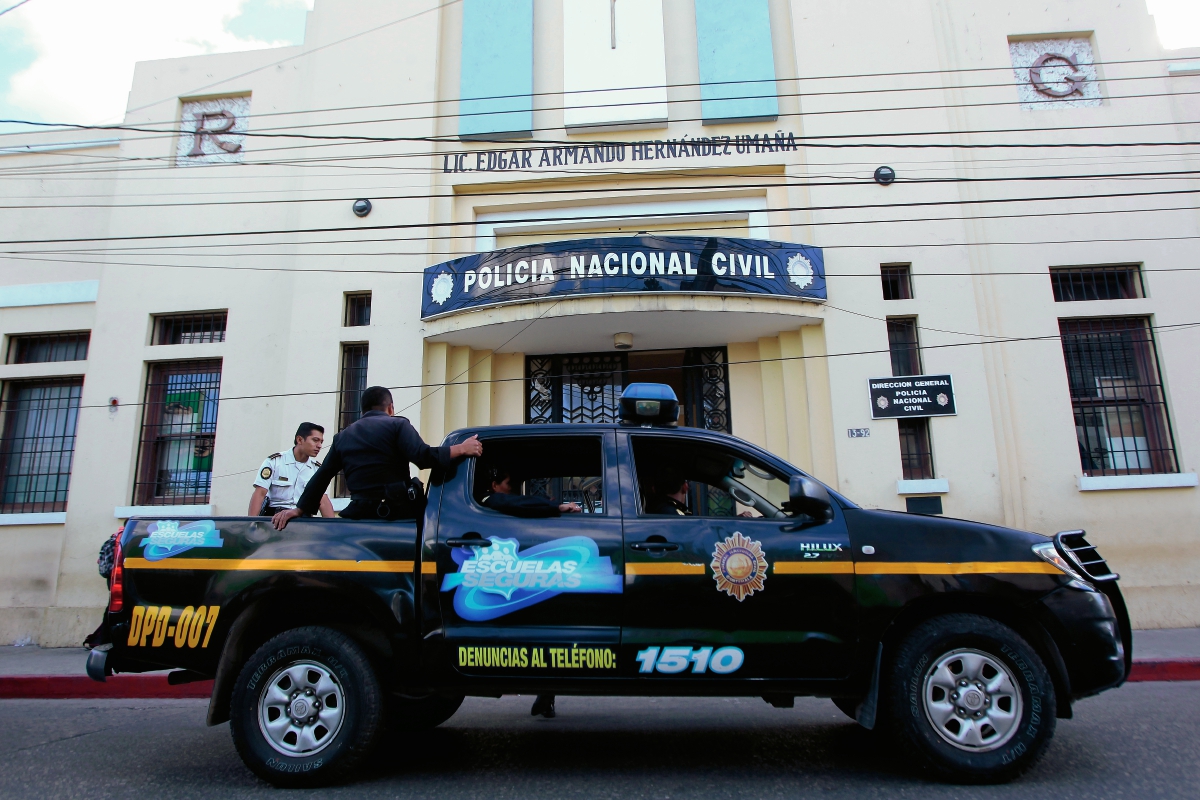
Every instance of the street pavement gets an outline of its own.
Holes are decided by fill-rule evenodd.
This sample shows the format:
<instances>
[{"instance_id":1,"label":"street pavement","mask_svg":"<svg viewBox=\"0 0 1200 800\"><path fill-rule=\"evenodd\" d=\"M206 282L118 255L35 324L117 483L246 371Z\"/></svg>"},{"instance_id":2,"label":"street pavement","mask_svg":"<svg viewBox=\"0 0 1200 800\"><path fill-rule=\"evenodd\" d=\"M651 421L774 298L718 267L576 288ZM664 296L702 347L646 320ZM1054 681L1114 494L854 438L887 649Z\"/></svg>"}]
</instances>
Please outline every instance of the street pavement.
<instances>
[{"instance_id":1,"label":"street pavement","mask_svg":"<svg viewBox=\"0 0 1200 800\"><path fill-rule=\"evenodd\" d=\"M1132 684L1077 703L1075 719L1061 720L1047 756L1031 773L1009 785L977 787L951 786L929 782L889 756L887 747L842 715L828 700L798 698L795 709L774 709L758 699L634 698L559 698L557 719L530 718L530 698L468 699L457 715L438 729L415 737L390 739L355 784L320 791L322 795L373 798L554 798L789 798L815 796L826 798L1043 798L1093 800L1112 798L1195 798L1200 775L1200 682ZM204 726L205 702L196 700L0 700L6 735L0 737L0 798L217 798L280 797L280 793L251 775L238 760L226 726Z\"/></svg>"}]
</instances>

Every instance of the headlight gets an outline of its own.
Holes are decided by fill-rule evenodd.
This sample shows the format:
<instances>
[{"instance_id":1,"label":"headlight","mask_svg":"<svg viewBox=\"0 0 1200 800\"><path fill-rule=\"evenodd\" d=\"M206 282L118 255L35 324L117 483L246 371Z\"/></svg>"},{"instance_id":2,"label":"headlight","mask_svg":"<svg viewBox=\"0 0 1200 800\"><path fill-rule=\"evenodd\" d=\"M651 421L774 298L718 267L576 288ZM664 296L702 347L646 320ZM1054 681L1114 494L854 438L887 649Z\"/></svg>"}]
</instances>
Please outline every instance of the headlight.
<instances>
[{"instance_id":1,"label":"headlight","mask_svg":"<svg viewBox=\"0 0 1200 800\"><path fill-rule=\"evenodd\" d=\"M1052 542L1034 544L1031 549L1036 555L1054 566L1073 579L1086 582L1085 578L1060 554Z\"/></svg>"}]
</instances>

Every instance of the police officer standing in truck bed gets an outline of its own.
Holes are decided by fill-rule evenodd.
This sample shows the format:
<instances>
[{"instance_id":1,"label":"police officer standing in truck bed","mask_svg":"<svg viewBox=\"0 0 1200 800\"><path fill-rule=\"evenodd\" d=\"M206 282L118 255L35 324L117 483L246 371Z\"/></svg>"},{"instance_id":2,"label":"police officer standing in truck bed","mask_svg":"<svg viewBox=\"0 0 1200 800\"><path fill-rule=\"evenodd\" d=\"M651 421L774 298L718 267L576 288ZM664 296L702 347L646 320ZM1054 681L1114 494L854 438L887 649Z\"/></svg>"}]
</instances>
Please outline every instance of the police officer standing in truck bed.
<instances>
[{"instance_id":1,"label":"police officer standing in truck bed","mask_svg":"<svg viewBox=\"0 0 1200 800\"><path fill-rule=\"evenodd\" d=\"M351 501L339 515L344 518L368 520L415 519L423 507L423 493L419 481L409 477L409 464L413 462L418 468L449 467L454 459L461 457L479 457L484 449L476 436L454 446L432 447L424 442L407 418L395 416L391 392L386 387L374 386L364 390L361 401L363 416L336 435L326 459L309 481L295 508L277 513L273 519L274 527L282 531L290 519L303 515L311 516L318 510L319 499L338 472L343 472L346 484L351 493Z\"/></svg>"}]
</instances>

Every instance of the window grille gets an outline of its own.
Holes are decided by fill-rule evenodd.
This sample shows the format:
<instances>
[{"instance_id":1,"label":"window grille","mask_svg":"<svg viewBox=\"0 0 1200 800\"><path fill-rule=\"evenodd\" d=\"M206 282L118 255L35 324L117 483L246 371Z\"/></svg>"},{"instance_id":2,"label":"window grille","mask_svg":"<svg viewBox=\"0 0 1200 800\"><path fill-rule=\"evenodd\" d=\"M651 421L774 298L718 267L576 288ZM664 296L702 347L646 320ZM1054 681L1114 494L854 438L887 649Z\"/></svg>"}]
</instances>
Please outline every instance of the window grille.
<instances>
[{"instance_id":1,"label":"window grille","mask_svg":"<svg viewBox=\"0 0 1200 800\"><path fill-rule=\"evenodd\" d=\"M912 318L888 318L887 325L889 347L893 376L919 375L922 371L916 317Z\"/></svg>"},{"instance_id":2,"label":"window grille","mask_svg":"<svg viewBox=\"0 0 1200 800\"><path fill-rule=\"evenodd\" d=\"M1173 473L1179 470L1158 359L1149 319L1144 317L1116 317L1059 321L1082 468L1086 476L1107 475Z\"/></svg>"},{"instance_id":3,"label":"window grille","mask_svg":"<svg viewBox=\"0 0 1200 800\"><path fill-rule=\"evenodd\" d=\"M369 326L371 322L372 293L368 292L362 293L350 293L346 295L344 327L352 327Z\"/></svg>"},{"instance_id":4,"label":"window grille","mask_svg":"<svg viewBox=\"0 0 1200 800\"><path fill-rule=\"evenodd\" d=\"M929 418L916 418L914 419L898 419L898 425L902 464L903 480L925 480L934 478L933 456L929 422Z\"/></svg>"},{"instance_id":5,"label":"window grille","mask_svg":"<svg viewBox=\"0 0 1200 800\"><path fill-rule=\"evenodd\" d=\"M906 264L902 265L887 265L881 266L881 275L883 296L885 300L901 300L913 298L911 275L911 265Z\"/></svg>"},{"instance_id":6,"label":"window grille","mask_svg":"<svg viewBox=\"0 0 1200 800\"><path fill-rule=\"evenodd\" d=\"M172 505L205 504L209 500L221 376L221 361L160 362L150 365L146 388L133 502L138 505Z\"/></svg>"},{"instance_id":7,"label":"window grille","mask_svg":"<svg viewBox=\"0 0 1200 800\"><path fill-rule=\"evenodd\" d=\"M163 316L155 316L155 329L152 343L156 345L193 344L223 342L225 338L227 319L227 311Z\"/></svg>"},{"instance_id":8,"label":"window grille","mask_svg":"<svg viewBox=\"0 0 1200 800\"><path fill-rule=\"evenodd\" d=\"M10 336L6 364L44 363L87 360L91 332L84 332L56 333Z\"/></svg>"},{"instance_id":9,"label":"window grille","mask_svg":"<svg viewBox=\"0 0 1200 800\"><path fill-rule=\"evenodd\" d=\"M1050 273L1055 302L1140 298L1145 296L1141 268L1136 263L1127 265L1051 268Z\"/></svg>"},{"instance_id":10,"label":"window grille","mask_svg":"<svg viewBox=\"0 0 1200 800\"><path fill-rule=\"evenodd\" d=\"M61 512L66 510L83 378L70 378L50 381L7 382L3 407L3 436L0 442L0 513L34 513Z\"/></svg>"},{"instance_id":11,"label":"window grille","mask_svg":"<svg viewBox=\"0 0 1200 800\"><path fill-rule=\"evenodd\" d=\"M361 397L367 386L368 354L368 344L364 343L342 345L341 371L339 389L339 404L338 427L339 432L347 427L361 417ZM350 497L349 490L345 483L343 475L339 473L334 482L334 497Z\"/></svg>"}]
</instances>

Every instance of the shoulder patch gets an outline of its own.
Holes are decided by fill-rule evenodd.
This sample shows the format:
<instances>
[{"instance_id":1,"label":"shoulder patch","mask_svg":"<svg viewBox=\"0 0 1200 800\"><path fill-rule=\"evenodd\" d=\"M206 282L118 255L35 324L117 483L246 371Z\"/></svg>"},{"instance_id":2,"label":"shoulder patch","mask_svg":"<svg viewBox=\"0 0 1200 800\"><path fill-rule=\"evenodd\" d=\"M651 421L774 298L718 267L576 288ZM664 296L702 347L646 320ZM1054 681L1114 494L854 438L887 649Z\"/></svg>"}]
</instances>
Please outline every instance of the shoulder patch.
<instances>
[{"instance_id":1,"label":"shoulder patch","mask_svg":"<svg viewBox=\"0 0 1200 800\"><path fill-rule=\"evenodd\" d=\"M314 463L318 468L322 466L322 462L314 459Z\"/></svg>"},{"instance_id":2,"label":"shoulder patch","mask_svg":"<svg viewBox=\"0 0 1200 800\"><path fill-rule=\"evenodd\" d=\"M260 472L260 477L265 480L270 479L273 474L273 472L270 467L264 466Z\"/></svg>"},{"instance_id":3,"label":"shoulder patch","mask_svg":"<svg viewBox=\"0 0 1200 800\"><path fill-rule=\"evenodd\" d=\"M272 454L267 457L267 460L272 460L280 458L282 454L279 452L277 452Z\"/></svg>"}]
</instances>

